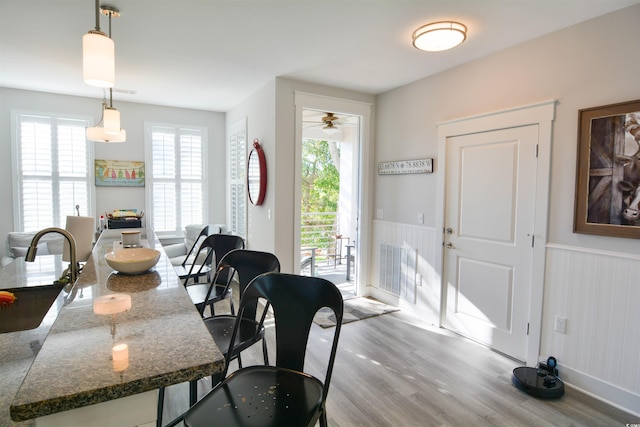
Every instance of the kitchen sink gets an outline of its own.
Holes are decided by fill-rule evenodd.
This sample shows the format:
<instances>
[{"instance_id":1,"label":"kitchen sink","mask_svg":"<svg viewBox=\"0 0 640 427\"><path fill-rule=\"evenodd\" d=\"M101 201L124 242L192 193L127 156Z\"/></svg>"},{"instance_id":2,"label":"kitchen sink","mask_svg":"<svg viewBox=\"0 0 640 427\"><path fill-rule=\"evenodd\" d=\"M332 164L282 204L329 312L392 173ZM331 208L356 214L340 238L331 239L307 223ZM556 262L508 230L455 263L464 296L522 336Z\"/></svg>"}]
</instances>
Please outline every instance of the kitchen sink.
<instances>
[{"instance_id":1,"label":"kitchen sink","mask_svg":"<svg viewBox=\"0 0 640 427\"><path fill-rule=\"evenodd\" d=\"M17 298L12 304L4 305L0 305L0 333L5 333L21 331L37 328L62 290L62 286L58 285L51 285L47 286L26 287L7 289L2 290L14 293Z\"/></svg>"}]
</instances>

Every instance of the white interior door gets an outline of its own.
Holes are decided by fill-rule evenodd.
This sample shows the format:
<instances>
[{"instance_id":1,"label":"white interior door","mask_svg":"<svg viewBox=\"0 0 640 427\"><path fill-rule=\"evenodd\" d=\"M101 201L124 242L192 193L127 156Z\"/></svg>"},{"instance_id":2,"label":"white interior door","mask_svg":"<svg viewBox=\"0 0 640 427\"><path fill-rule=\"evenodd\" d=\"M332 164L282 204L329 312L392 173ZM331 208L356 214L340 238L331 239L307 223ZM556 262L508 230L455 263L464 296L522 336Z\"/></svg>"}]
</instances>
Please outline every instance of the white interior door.
<instances>
[{"instance_id":1,"label":"white interior door","mask_svg":"<svg viewBox=\"0 0 640 427\"><path fill-rule=\"evenodd\" d=\"M445 327L519 360L527 360L527 339L532 271L536 176L536 147L538 139L538 125L519 127L446 138L446 176L444 254L444 273L446 297L444 323Z\"/></svg>"}]
</instances>

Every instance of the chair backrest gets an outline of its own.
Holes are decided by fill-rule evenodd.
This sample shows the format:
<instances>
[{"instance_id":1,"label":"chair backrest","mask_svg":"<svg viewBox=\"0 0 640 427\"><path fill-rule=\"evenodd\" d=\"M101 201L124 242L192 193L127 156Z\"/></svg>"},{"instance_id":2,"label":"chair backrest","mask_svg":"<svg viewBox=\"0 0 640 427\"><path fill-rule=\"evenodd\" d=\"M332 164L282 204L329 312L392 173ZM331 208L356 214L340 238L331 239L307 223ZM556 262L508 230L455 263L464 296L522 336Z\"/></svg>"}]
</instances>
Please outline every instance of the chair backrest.
<instances>
[{"instance_id":1,"label":"chair backrest","mask_svg":"<svg viewBox=\"0 0 640 427\"><path fill-rule=\"evenodd\" d=\"M194 250L196 254L199 252L199 248L203 240L201 240L209 235L209 225L205 225L201 230L190 249L185 257L184 261L182 262L182 266L185 267L192 254L194 254ZM193 264L195 264L196 256L193 260Z\"/></svg>"},{"instance_id":2,"label":"chair backrest","mask_svg":"<svg viewBox=\"0 0 640 427\"><path fill-rule=\"evenodd\" d=\"M324 397L328 390L340 333L343 314L343 298L338 288L331 282L322 278L280 273L267 273L259 276L248 285L241 299L235 328L238 329L244 308L250 306L258 299L264 299L272 307L275 320L276 336L276 366L303 372L308 338L314 316L319 309L327 307L333 311L336 318L336 324L324 382ZM235 337L234 331L229 349L233 349ZM227 357L233 352L228 350Z\"/></svg>"},{"instance_id":3,"label":"chair backrest","mask_svg":"<svg viewBox=\"0 0 640 427\"><path fill-rule=\"evenodd\" d=\"M244 249L244 241L241 236L225 234L212 234L205 238L200 245L196 254L196 259L203 250L206 255L204 262L200 265L192 264L184 281L185 287L192 277L200 274L204 266L210 267L213 263L216 267L220 259L229 252L235 249ZM228 273L226 272L217 277L221 284L227 284L228 280Z\"/></svg>"},{"instance_id":4,"label":"chair backrest","mask_svg":"<svg viewBox=\"0 0 640 427\"><path fill-rule=\"evenodd\" d=\"M241 249L237 249L226 253L218 263L217 268L216 275L224 274L228 275L227 286L229 286L233 276L237 273L239 288L239 297L241 298L246 288L253 279L262 274L269 272L280 272L280 263L277 257L272 253ZM244 317L255 319L257 308L255 304L244 312ZM215 276L212 283L216 283Z\"/></svg>"}]
</instances>

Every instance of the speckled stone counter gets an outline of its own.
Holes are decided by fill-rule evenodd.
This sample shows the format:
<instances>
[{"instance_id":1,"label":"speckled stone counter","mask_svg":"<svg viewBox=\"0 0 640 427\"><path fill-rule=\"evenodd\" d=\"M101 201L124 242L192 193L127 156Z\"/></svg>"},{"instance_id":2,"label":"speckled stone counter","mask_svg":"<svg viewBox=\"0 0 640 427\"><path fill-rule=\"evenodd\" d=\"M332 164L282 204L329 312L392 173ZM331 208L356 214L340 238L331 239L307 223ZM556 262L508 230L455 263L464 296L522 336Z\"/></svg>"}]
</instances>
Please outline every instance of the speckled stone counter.
<instances>
[{"instance_id":1,"label":"speckled stone counter","mask_svg":"<svg viewBox=\"0 0 640 427\"><path fill-rule=\"evenodd\" d=\"M33 361L41 347L51 327L64 303L64 298L68 295L65 289L54 302L39 326L33 329L0 334L0 426L28 427L36 424L30 420L22 422L12 422L9 411L10 405ZM61 276L66 264L62 260L60 255L38 256L34 263L25 263L22 257L0 269L0 289L48 285Z\"/></svg>"},{"instance_id":2,"label":"speckled stone counter","mask_svg":"<svg viewBox=\"0 0 640 427\"><path fill-rule=\"evenodd\" d=\"M104 257L120 239L120 230L105 230L99 239L72 293L73 299L68 305L63 306L13 400L10 407L12 419L19 421L43 416L138 394L170 385L200 378L222 370L224 362L222 355L209 334L154 234L143 229L143 245L161 250L162 256L152 271L139 275L129 276L113 271L106 263ZM93 312L94 298L115 293L123 293L131 296L131 307L128 311L111 315L98 315ZM128 356L123 369L122 361L117 366L112 357L112 348L117 344L127 344Z\"/></svg>"}]
</instances>

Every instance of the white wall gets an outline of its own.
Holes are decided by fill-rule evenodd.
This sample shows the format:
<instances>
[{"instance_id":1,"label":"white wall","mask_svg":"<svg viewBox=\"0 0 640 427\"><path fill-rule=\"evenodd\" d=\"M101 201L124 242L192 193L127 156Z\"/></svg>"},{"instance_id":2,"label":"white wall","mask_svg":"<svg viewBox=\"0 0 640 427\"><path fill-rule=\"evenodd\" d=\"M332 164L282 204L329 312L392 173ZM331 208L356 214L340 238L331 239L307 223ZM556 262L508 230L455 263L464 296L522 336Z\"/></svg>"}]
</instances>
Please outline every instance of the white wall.
<instances>
[{"instance_id":1,"label":"white wall","mask_svg":"<svg viewBox=\"0 0 640 427\"><path fill-rule=\"evenodd\" d=\"M549 244L554 249L548 251L543 315L541 357L554 354L573 383L627 410L640 412L640 370L637 344L640 340L640 294L636 277L632 274L613 275L621 256L632 272L639 267L640 242L636 239L604 237L572 233L573 219L578 109L640 99L640 87L637 81L640 57L631 53L640 38L640 4L555 33L380 95L377 100L377 120L376 161L383 161L430 157L435 158L435 173L430 175L376 176L374 208L382 209L386 233L392 223L399 230L416 223L417 213L425 212L425 229L433 229L436 210L443 206L434 206L437 174L443 173L437 158L437 124L443 121L517 107L554 99L558 100L553 130L551 182L549 220ZM576 266L558 262L576 251L590 254L581 265L600 265L612 275L583 283L584 277L576 274ZM423 283L414 311L432 314L437 303L439 276L432 275L436 283ZM555 315L568 316L568 333L561 337L552 329ZM600 287L594 297L584 298L583 291ZM603 294L610 303L593 306ZM601 339L609 331L617 331L608 335L606 342ZM427 254L421 257L428 260L431 255Z\"/></svg>"},{"instance_id":2,"label":"white wall","mask_svg":"<svg viewBox=\"0 0 640 427\"><path fill-rule=\"evenodd\" d=\"M209 141L207 167L210 195L208 223L226 223L225 196L225 126L223 113L193 110L114 101L114 105L121 113L122 126L127 132L127 142L118 144L94 143L94 153L96 159L144 161L144 121L207 127ZM4 88L0 88L0 159L0 194L5 202L0 207L0 236L4 236L10 231L14 230L13 225L11 144L11 110L91 116L97 122L101 111L101 99L96 99ZM96 187L95 213L98 215L122 208L130 208L145 209L145 197L144 188L115 187ZM0 247L0 254L5 255L4 239Z\"/></svg>"},{"instance_id":3,"label":"white wall","mask_svg":"<svg viewBox=\"0 0 640 427\"><path fill-rule=\"evenodd\" d=\"M259 206L254 206L247 200L248 209L247 222L247 248L275 253L274 246L274 229L273 220L268 218L268 212L272 211L272 219L276 210L275 196L277 188L274 184L277 166L275 128L275 81L272 81L227 113L226 118L226 125L227 129L243 118L247 117L247 153L252 149L254 139L258 139L265 154L267 173L267 184L265 198L263 204Z\"/></svg>"},{"instance_id":4,"label":"white wall","mask_svg":"<svg viewBox=\"0 0 640 427\"><path fill-rule=\"evenodd\" d=\"M293 272L295 243L292 227L296 207L294 190L295 186L294 175L296 158L294 93L298 91L362 102L373 103L374 97L370 95L282 78L277 78L227 113L226 124L230 126L242 118L247 117L249 144L255 138L259 138L265 152L268 174L266 196L262 206L249 206L248 246L254 249L273 252L279 257L282 272Z\"/></svg>"}]
</instances>

